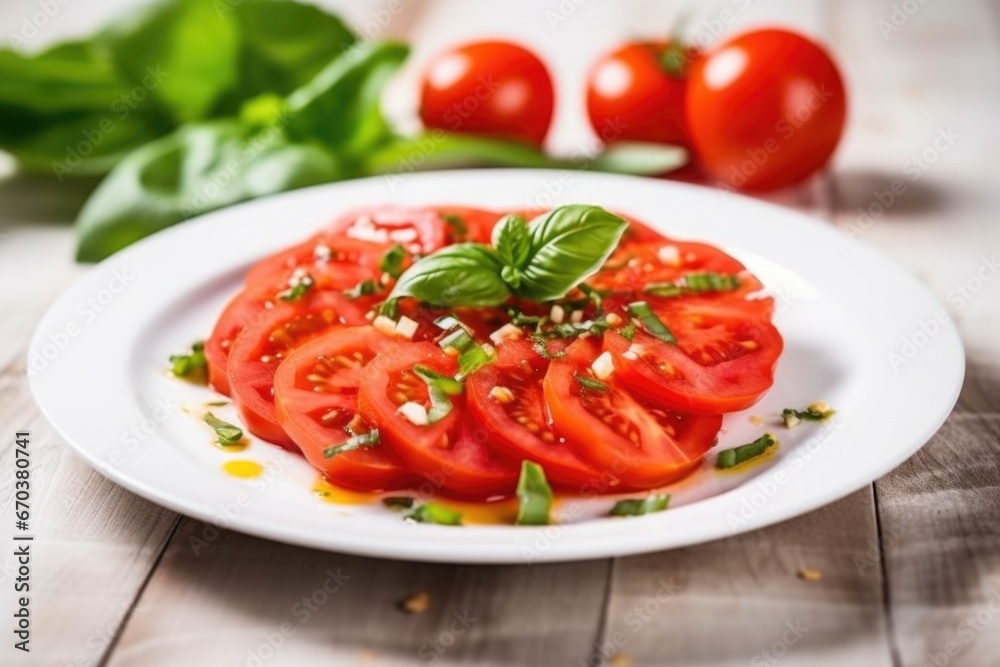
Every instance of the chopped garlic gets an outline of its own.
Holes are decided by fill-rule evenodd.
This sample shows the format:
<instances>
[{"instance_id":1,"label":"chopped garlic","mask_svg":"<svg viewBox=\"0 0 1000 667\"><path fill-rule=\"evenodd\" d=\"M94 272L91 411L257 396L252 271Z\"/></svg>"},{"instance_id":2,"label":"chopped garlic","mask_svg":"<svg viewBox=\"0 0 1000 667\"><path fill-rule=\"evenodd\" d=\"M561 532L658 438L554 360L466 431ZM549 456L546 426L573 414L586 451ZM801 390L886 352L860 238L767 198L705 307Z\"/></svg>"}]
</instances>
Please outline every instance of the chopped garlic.
<instances>
[{"instance_id":1,"label":"chopped garlic","mask_svg":"<svg viewBox=\"0 0 1000 667\"><path fill-rule=\"evenodd\" d=\"M379 315L373 320L372 325L376 330L385 335L392 336L396 333L396 322L390 318L383 315Z\"/></svg>"},{"instance_id":2,"label":"chopped garlic","mask_svg":"<svg viewBox=\"0 0 1000 667\"><path fill-rule=\"evenodd\" d=\"M563 323L565 316L565 311L560 305L556 304L551 307L549 316L553 323L558 324Z\"/></svg>"},{"instance_id":3,"label":"chopped garlic","mask_svg":"<svg viewBox=\"0 0 1000 667\"><path fill-rule=\"evenodd\" d=\"M606 380L613 374L614 370L613 360L609 352L604 352L596 358L592 364L592 368L596 377L600 380Z\"/></svg>"},{"instance_id":4,"label":"chopped garlic","mask_svg":"<svg viewBox=\"0 0 1000 667\"><path fill-rule=\"evenodd\" d=\"M581 310L576 310L571 313L570 317L570 321L575 324L580 324L583 320L584 312Z\"/></svg>"},{"instance_id":5,"label":"chopped garlic","mask_svg":"<svg viewBox=\"0 0 1000 667\"><path fill-rule=\"evenodd\" d=\"M507 323L497 330L490 334L490 338L493 343L499 345L503 340L514 338L521 338L523 335L523 331L518 327L511 323Z\"/></svg>"},{"instance_id":6,"label":"chopped garlic","mask_svg":"<svg viewBox=\"0 0 1000 667\"><path fill-rule=\"evenodd\" d=\"M418 328L418 323L405 315L400 317L399 321L395 324L395 333L408 339L412 339Z\"/></svg>"},{"instance_id":7,"label":"chopped garlic","mask_svg":"<svg viewBox=\"0 0 1000 667\"><path fill-rule=\"evenodd\" d=\"M834 412L832 409L826 402L821 401L815 402L807 406L807 410L812 413L818 415L823 415Z\"/></svg>"},{"instance_id":8,"label":"chopped garlic","mask_svg":"<svg viewBox=\"0 0 1000 667\"><path fill-rule=\"evenodd\" d=\"M662 246L657 253L658 259L663 263L672 266L680 266L680 254L678 248L675 246Z\"/></svg>"},{"instance_id":9,"label":"chopped garlic","mask_svg":"<svg viewBox=\"0 0 1000 667\"><path fill-rule=\"evenodd\" d=\"M488 355L491 356L495 355L496 351L492 345L485 343L481 345L482 350Z\"/></svg>"},{"instance_id":10,"label":"chopped garlic","mask_svg":"<svg viewBox=\"0 0 1000 667\"><path fill-rule=\"evenodd\" d=\"M634 345L628 348L623 354L622 352L622 357L630 361L634 361L638 360L639 356L637 351Z\"/></svg>"},{"instance_id":11,"label":"chopped garlic","mask_svg":"<svg viewBox=\"0 0 1000 667\"><path fill-rule=\"evenodd\" d=\"M423 405L411 401L403 404L398 408L397 413L399 414L412 424L420 426L425 426L429 423L427 411Z\"/></svg>"},{"instance_id":12,"label":"chopped garlic","mask_svg":"<svg viewBox=\"0 0 1000 667\"><path fill-rule=\"evenodd\" d=\"M783 418L785 427L790 429L795 427L801 423L801 419L793 414L785 414Z\"/></svg>"},{"instance_id":13,"label":"chopped garlic","mask_svg":"<svg viewBox=\"0 0 1000 667\"><path fill-rule=\"evenodd\" d=\"M513 393L509 388L501 386L496 386L491 389L489 396L490 398L501 404L510 404L515 398Z\"/></svg>"},{"instance_id":14,"label":"chopped garlic","mask_svg":"<svg viewBox=\"0 0 1000 667\"><path fill-rule=\"evenodd\" d=\"M612 312L607 314L605 318L609 325L616 327L620 325L624 322L623 318L617 314Z\"/></svg>"},{"instance_id":15,"label":"chopped garlic","mask_svg":"<svg viewBox=\"0 0 1000 667\"><path fill-rule=\"evenodd\" d=\"M329 246L324 243L320 243L314 247L314 256L316 261L320 263L326 263L332 258L332 252Z\"/></svg>"}]
</instances>

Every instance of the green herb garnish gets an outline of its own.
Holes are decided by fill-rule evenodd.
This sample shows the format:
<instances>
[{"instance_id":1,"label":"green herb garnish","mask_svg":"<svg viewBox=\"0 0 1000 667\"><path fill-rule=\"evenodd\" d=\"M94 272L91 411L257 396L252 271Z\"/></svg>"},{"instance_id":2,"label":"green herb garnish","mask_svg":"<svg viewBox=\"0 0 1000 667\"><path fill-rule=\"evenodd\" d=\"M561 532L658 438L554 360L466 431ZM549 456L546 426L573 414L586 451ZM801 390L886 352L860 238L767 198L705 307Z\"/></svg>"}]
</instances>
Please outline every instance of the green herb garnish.
<instances>
[{"instance_id":1,"label":"green herb garnish","mask_svg":"<svg viewBox=\"0 0 1000 667\"><path fill-rule=\"evenodd\" d=\"M403 518L405 519L421 523L430 523L456 526L462 524L462 513L456 510L434 503L423 503L416 507Z\"/></svg>"},{"instance_id":2,"label":"green herb garnish","mask_svg":"<svg viewBox=\"0 0 1000 667\"><path fill-rule=\"evenodd\" d=\"M451 241L454 243L464 242L468 237L469 231L467 226L462 217L453 213L446 213L441 216L451 231Z\"/></svg>"},{"instance_id":3,"label":"green herb garnish","mask_svg":"<svg viewBox=\"0 0 1000 667\"><path fill-rule=\"evenodd\" d=\"M181 355L170 355L171 372L177 377L201 384L207 384L207 367L203 340L192 344L190 353Z\"/></svg>"},{"instance_id":4,"label":"green herb garnish","mask_svg":"<svg viewBox=\"0 0 1000 667\"><path fill-rule=\"evenodd\" d=\"M210 412L204 415L204 420L215 432L217 439L217 443L222 446L234 446L240 443L244 436L243 431L238 427L216 417Z\"/></svg>"},{"instance_id":5,"label":"green herb garnish","mask_svg":"<svg viewBox=\"0 0 1000 667\"><path fill-rule=\"evenodd\" d=\"M409 296L437 306L499 306L514 296L539 302L559 299L598 270L617 245L628 224L625 220L598 207L582 205L570 205L557 208L533 220L530 225L517 216L506 216L494 231L492 244L462 243L445 247L418 261L402 274L391 294L393 298Z\"/></svg>"},{"instance_id":6,"label":"green herb garnish","mask_svg":"<svg viewBox=\"0 0 1000 667\"><path fill-rule=\"evenodd\" d=\"M460 378L465 378L492 360L493 356L474 340L467 327L455 317L449 316L438 319L435 323L440 327L452 330L440 340L439 345L444 351L452 347L460 353L458 361Z\"/></svg>"},{"instance_id":7,"label":"green herb garnish","mask_svg":"<svg viewBox=\"0 0 1000 667\"><path fill-rule=\"evenodd\" d=\"M784 424L787 428L793 428L801 421L821 422L829 419L835 412L830 406L823 402L817 402L809 405L805 411L801 411L789 408L784 409L782 413Z\"/></svg>"},{"instance_id":8,"label":"green herb garnish","mask_svg":"<svg viewBox=\"0 0 1000 667\"><path fill-rule=\"evenodd\" d=\"M398 313L398 299L394 298L390 298L378 305L376 314L381 315L393 320L397 319Z\"/></svg>"},{"instance_id":9,"label":"green herb garnish","mask_svg":"<svg viewBox=\"0 0 1000 667\"><path fill-rule=\"evenodd\" d=\"M432 424L438 422L450 413L454 407L450 397L460 395L464 390L464 384L460 381L436 372L426 367L418 365L413 367L413 372L427 384L431 406L427 413L428 423Z\"/></svg>"},{"instance_id":10,"label":"green herb garnish","mask_svg":"<svg viewBox=\"0 0 1000 667\"><path fill-rule=\"evenodd\" d=\"M415 501L412 497L388 497L382 499L383 505L390 510L398 512L413 508Z\"/></svg>"},{"instance_id":11,"label":"green herb garnish","mask_svg":"<svg viewBox=\"0 0 1000 667\"><path fill-rule=\"evenodd\" d=\"M550 351L548 345L549 339L543 335L535 332L532 336L532 338L535 342L533 346L534 351L545 359L554 359L566 357L566 350L558 350L554 352Z\"/></svg>"},{"instance_id":12,"label":"green herb garnish","mask_svg":"<svg viewBox=\"0 0 1000 667\"><path fill-rule=\"evenodd\" d=\"M375 429L369 432L358 434L354 434L341 444L324 449L322 454L326 458L331 458L340 454L363 448L370 448L379 445L380 441L379 430Z\"/></svg>"},{"instance_id":13,"label":"green herb garnish","mask_svg":"<svg viewBox=\"0 0 1000 667\"><path fill-rule=\"evenodd\" d=\"M645 301L629 303L628 308L629 313L638 319L647 331L652 335L662 341L672 344L676 344L677 340L670 330L656 315Z\"/></svg>"},{"instance_id":14,"label":"green herb garnish","mask_svg":"<svg viewBox=\"0 0 1000 667\"><path fill-rule=\"evenodd\" d=\"M618 331L619 335L620 335L629 341L633 341L636 329L636 325L634 320L630 320L629 323Z\"/></svg>"},{"instance_id":15,"label":"green herb garnish","mask_svg":"<svg viewBox=\"0 0 1000 667\"><path fill-rule=\"evenodd\" d=\"M356 299L362 296L375 294L379 289L377 284L371 279L365 279L352 288L344 290L344 294L351 299Z\"/></svg>"},{"instance_id":16,"label":"green herb garnish","mask_svg":"<svg viewBox=\"0 0 1000 667\"><path fill-rule=\"evenodd\" d=\"M629 499L618 501L610 511L610 516L638 516L666 510L669 504L670 498L670 494L661 494L657 495L652 495L639 499Z\"/></svg>"},{"instance_id":17,"label":"green herb garnish","mask_svg":"<svg viewBox=\"0 0 1000 667\"><path fill-rule=\"evenodd\" d=\"M578 373L574 377L583 387L595 391L608 391L608 385L600 381Z\"/></svg>"},{"instance_id":18,"label":"green herb garnish","mask_svg":"<svg viewBox=\"0 0 1000 667\"><path fill-rule=\"evenodd\" d=\"M733 448L720 451L717 458L716 467L720 469L726 469L735 467L751 459L761 456L768 449L777 444L777 440L769 432L754 441L744 445Z\"/></svg>"},{"instance_id":19,"label":"green herb garnish","mask_svg":"<svg viewBox=\"0 0 1000 667\"><path fill-rule=\"evenodd\" d=\"M401 245L397 244L385 252L380 260L379 267L380 271L387 274L393 278L398 278L403 270L403 265L406 255L406 249Z\"/></svg>"},{"instance_id":20,"label":"green herb garnish","mask_svg":"<svg viewBox=\"0 0 1000 667\"><path fill-rule=\"evenodd\" d=\"M553 497L553 492L546 479L543 468L534 462L522 461L521 471L516 491L518 502L517 525L547 525L550 521L550 514Z\"/></svg>"},{"instance_id":21,"label":"green herb garnish","mask_svg":"<svg viewBox=\"0 0 1000 667\"><path fill-rule=\"evenodd\" d=\"M314 280L310 274L306 273L293 276L288 288L277 295L280 300L288 302L295 301L303 297L314 285Z\"/></svg>"},{"instance_id":22,"label":"green herb garnish","mask_svg":"<svg viewBox=\"0 0 1000 667\"><path fill-rule=\"evenodd\" d=\"M676 297L694 294L737 290L742 284L738 276L711 272L697 272L686 275L676 282L660 283L650 283L644 288L645 292L658 297Z\"/></svg>"}]
</instances>

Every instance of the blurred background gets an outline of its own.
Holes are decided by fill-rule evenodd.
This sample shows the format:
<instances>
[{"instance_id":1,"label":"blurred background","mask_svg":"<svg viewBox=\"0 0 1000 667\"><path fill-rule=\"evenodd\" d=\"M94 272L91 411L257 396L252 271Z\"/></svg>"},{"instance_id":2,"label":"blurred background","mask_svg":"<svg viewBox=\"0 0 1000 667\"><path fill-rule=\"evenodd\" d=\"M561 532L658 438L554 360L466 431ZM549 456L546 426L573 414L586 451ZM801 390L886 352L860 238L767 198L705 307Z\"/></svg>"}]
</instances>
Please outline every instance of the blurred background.
<instances>
[{"instance_id":1,"label":"blurred background","mask_svg":"<svg viewBox=\"0 0 1000 667\"><path fill-rule=\"evenodd\" d=\"M998 554L1000 345L997 341L1000 190L993 165L1000 141L1000 2L985 0L726 0L707 2L627 0L330 0L307 6L246 0L178 0L155 5L125 0L3 0L0 17L0 163L0 421L39 429L46 478L38 512L50 516L48 534L65 545L39 571L46 614L38 619L40 652L15 664L144 665L196 664L386 664L733 664L996 665L1000 636L984 624L967 636L960 624L989 606L1000 584ZM939 297L962 332L968 355L967 383L956 413L931 445L881 481L826 509L771 529L677 552L562 566L454 568L337 557L366 586L317 612L326 621L296 628L296 639L273 660L262 657L263 640L288 618L290 604L322 582L329 556L238 535L225 535L206 559L192 556L185 542L206 527L149 504L97 476L62 447L35 410L24 384L24 349L40 313L85 266L162 227L237 201L318 182L463 165L587 168L690 181L728 193L743 192L820 217L906 266ZM478 132L474 112L455 124L449 88L463 77L446 55L469 42L499 39L518 43L544 63L555 96L551 120L537 91L507 101L524 116L490 120L497 132ZM646 81L638 100L677 86L648 111L655 134L608 148L599 138L601 99L588 106L588 89L599 88L612 118L629 81ZM445 601L417 619L395 611L395 601L418 590ZM624 56L596 75L617 48L649 40L661 42L644 65ZM666 580L671 600L633 630L628 611L654 600ZM438 651L455 614L466 609L484 620ZM656 134L672 121L655 119L682 94L679 133ZM191 662L183 637L204 637L213 628L199 661ZM487 78L510 53L477 54ZM744 43L740 36L769 26L793 32ZM234 156L241 165L224 185L216 181ZM822 583L795 575L819 564ZM61 521L90 506L87 521ZM541 114L543 139L532 136Z\"/></svg>"}]
</instances>

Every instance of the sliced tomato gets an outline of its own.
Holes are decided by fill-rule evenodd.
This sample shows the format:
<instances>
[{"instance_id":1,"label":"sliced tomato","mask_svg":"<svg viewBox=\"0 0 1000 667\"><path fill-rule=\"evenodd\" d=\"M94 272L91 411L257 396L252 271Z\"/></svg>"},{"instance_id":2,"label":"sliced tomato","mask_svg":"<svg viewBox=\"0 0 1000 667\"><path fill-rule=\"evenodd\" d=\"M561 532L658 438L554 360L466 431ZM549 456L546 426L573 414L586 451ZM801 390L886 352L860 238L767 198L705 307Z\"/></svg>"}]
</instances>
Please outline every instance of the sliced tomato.
<instances>
[{"instance_id":1,"label":"sliced tomato","mask_svg":"<svg viewBox=\"0 0 1000 667\"><path fill-rule=\"evenodd\" d=\"M399 244L416 254L428 254L444 246L449 242L450 228L447 220L435 210L390 206L354 210L340 217L331 224L324 233L325 238L334 240L342 237L388 245Z\"/></svg>"},{"instance_id":2,"label":"sliced tomato","mask_svg":"<svg viewBox=\"0 0 1000 667\"><path fill-rule=\"evenodd\" d=\"M301 243L276 253L259 261L248 270L245 279L246 286L281 284L293 270L300 268L307 271L318 281L325 281L330 288L347 288L366 278L378 275L380 260L392 244L344 238L332 238L322 234Z\"/></svg>"},{"instance_id":3,"label":"sliced tomato","mask_svg":"<svg viewBox=\"0 0 1000 667\"><path fill-rule=\"evenodd\" d=\"M381 442L390 447L412 469L436 486L464 496L486 497L492 494L512 492L517 480L517 469L511 464L496 457L486 445L491 434L484 428L471 422L466 413L463 396L453 396L453 410L433 424L419 425L412 423L398 412L402 405L413 402L429 408L429 396L426 382L413 372L413 367L420 365L445 375L454 375L457 369L457 361L431 342L401 343L379 354L364 370L358 399L362 416L378 426Z\"/></svg>"},{"instance_id":4,"label":"sliced tomato","mask_svg":"<svg viewBox=\"0 0 1000 667\"><path fill-rule=\"evenodd\" d=\"M328 457L323 452L329 448L343 445L350 437L371 432L376 426L362 419L358 410L358 393L363 367L379 353L393 346L393 342L368 327L350 327L329 332L292 351L278 367L274 379L274 401L279 424L300 449L310 463L324 474L327 479L341 486L366 490L400 489L415 478L386 447L379 445L351 450Z\"/></svg>"},{"instance_id":5,"label":"sliced tomato","mask_svg":"<svg viewBox=\"0 0 1000 667\"><path fill-rule=\"evenodd\" d=\"M498 346L496 360L472 374L465 383L469 410L473 419L492 434L488 445L513 460L530 460L542 466L548 479L553 485L577 491L593 485L601 480L603 473L580 456L551 425L546 409L541 382L549 366L549 361L534 351L532 344L523 340L507 340Z\"/></svg>"},{"instance_id":6,"label":"sliced tomato","mask_svg":"<svg viewBox=\"0 0 1000 667\"><path fill-rule=\"evenodd\" d=\"M658 241L623 243L606 262L604 268L586 282L599 289L629 291L640 293L652 285L659 283L675 283L687 275L697 273L713 273L738 276L740 280L739 296L761 289L761 284L739 261L715 247L707 244L663 239Z\"/></svg>"},{"instance_id":7,"label":"sliced tomato","mask_svg":"<svg viewBox=\"0 0 1000 667\"><path fill-rule=\"evenodd\" d=\"M468 242L490 243L493 226L504 214L493 211L475 208L459 206L447 206L434 208L445 221L449 228L449 242L454 243Z\"/></svg>"},{"instance_id":8,"label":"sliced tomato","mask_svg":"<svg viewBox=\"0 0 1000 667\"><path fill-rule=\"evenodd\" d=\"M565 437L567 442L598 468L609 472L620 481L621 488L652 489L681 479L695 470L705 454L714 444L722 422L721 415L689 415L665 409L634 395L612 378L597 382L591 373L591 365L601 352L599 341L587 338L575 341L567 350L564 357L553 360L543 382L544 394L554 425ZM595 488L596 492L614 490ZM589 381L587 386L581 381L581 377Z\"/></svg>"},{"instance_id":9,"label":"sliced tomato","mask_svg":"<svg viewBox=\"0 0 1000 667\"><path fill-rule=\"evenodd\" d=\"M236 408L250 432L270 442L295 450L295 444L279 424L274 405L273 382L278 363L295 347L335 327L365 325L368 306L350 300L338 292L330 291L308 292L296 301L275 303L258 322L248 325L236 336L230 349L227 370L231 392Z\"/></svg>"},{"instance_id":10,"label":"sliced tomato","mask_svg":"<svg viewBox=\"0 0 1000 667\"><path fill-rule=\"evenodd\" d=\"M236 335L248 325L262 320L266 308L281 300L279 295L288 289L300 271L307 273L313 283L312 290L348 290L367 280L378 280L380 276L379 263L390 246L346 239L331 243L333 248L321 239L314 239L259 262L247 273L246 286L226 305L205 345L210 384L219 392L228 395L230 391L227 372L229 350ZM316 247L324 247L326 251L316 254ZM408 257L403 261L405 267L412 258Z\"/></svg>"},{"instance_id":11,"label":"sliced tomato","mask_svg":"<svg viewBox=\"0 0 1000 667\"><path fill-rule=\"evenodd\" d=\"M613 356L616 377L627 387L651 400L676 409L700 413L723 413L737 411L753 405L773 384L774 367L783 348L783 339L770 321L772 303L770 299L751 301L713 297L687 297L674 299L648 299L651 308L676 338L677 344L665 342L642 331L641 324L631 343L613 331L606 333L604 346Z\"/></svg>"}]
</instances>

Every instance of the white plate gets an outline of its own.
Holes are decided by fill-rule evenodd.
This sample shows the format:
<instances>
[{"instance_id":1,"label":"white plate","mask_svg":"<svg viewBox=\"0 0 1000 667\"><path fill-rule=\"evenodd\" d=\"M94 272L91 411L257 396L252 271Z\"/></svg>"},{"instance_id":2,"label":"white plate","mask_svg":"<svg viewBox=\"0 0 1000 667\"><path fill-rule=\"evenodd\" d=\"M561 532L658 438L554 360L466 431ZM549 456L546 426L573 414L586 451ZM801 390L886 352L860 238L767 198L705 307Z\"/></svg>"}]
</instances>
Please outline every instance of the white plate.
<instances>
[{"instance_id":1,"label":"white plate","mask_svg":"<svg viewBox=\"0 0 1000 667\"><path fill-rule=\"evenodd\" d=\"M308 189L225 209L155 235L101 263L66 291L48 311L35 333L29 356L30 383L41 409L70 446L106 476L146 498L212 524L291 543L356 554L428 561L493 563L559 561L629 554L689 545L759 528L809 511L847 495L896 467L929 439L953 408L963 379L964 357L959 337L940 304L899 267L825 223L755 200L683 184L587 173L510 170L445 172L363 180ZM779 300L776 322L786 341L773 390L753 410L727 416L720 448L748 442L764 429L749 422L750 414L773 418L784 408L824 399L839 411L830 423L778 431L782 444L775 458L742 473L716 473L709 455L702 470L674 487L671 510L641 518L601 518L611 504L606 500L565 502L557 508L563 523L543 528L492 526L449 527L407 523L379 505L337 505L319 499L312 491L317 476L303 460L260 441L238 455L212 448L207 427L182 409L211 399L212 393L165 376L166 356L205 336L225 300L237 290L244 270L254 260L305 237L337 213L356 206L389 202L417 205L462 204L500 209L586 202L632 214L672 236L713 242L745 261ZM268 469L263 478L240 481L222 472L221 465L235 458L255 460ZM221 415L235 420L229 407Z\"/></svg>"}]
</instances>

